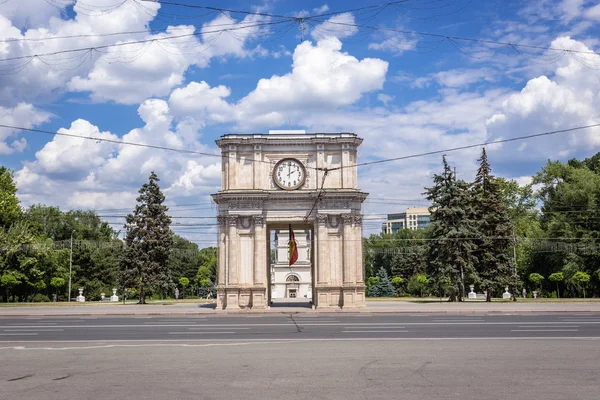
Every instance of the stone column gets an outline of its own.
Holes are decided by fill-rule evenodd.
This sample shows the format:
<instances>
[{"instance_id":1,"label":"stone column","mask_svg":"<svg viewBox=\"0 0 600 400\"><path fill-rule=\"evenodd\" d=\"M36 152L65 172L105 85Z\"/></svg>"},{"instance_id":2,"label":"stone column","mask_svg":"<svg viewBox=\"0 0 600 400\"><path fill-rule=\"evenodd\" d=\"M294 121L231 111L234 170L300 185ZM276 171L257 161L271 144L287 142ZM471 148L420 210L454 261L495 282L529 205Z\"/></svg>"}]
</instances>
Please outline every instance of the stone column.
<instances>
[{"instance_id":1,"label":"stone column","mask_svg":"<svg viewBox=\"0 0 600 400\"><path fill-rule=\"evenodd\" d=\"M228 230L228 258L227 263L228 275L226 281L226 285L237 285L239 282L239 264L238 255L239 251L238 244L239 240L238 239L237 226L238 216L227 216Z\"/></svg>"},{"instance_id":2,"label":"stone column","mask_svg":"<svg viewBox=\"0 0 600 400\"><path fill-rule=\"evenodd\" d=\"M356 263L356 283L360 285L360 284L364 284L364 261L363 252L362 229L362 222L363 216L359 214L353 214L354 232L355 253Z\"/></svg>"},{"instance_id":3,"label":"stone column","mask_svg":"<svg viewBox=\"0 0 600 400\"><path fill-rule=\"evenodd\" d=\"M343 286L352 285L356 283L356 270L355 266L356 264L355 245L354 241L355 239L353 225L353 214L342 214L341 217L343 225Z\"/></svg>"},{"instance_id":4,"label":"stone column","mask_svg":"<svg viewBox=\"0 0 600 400\"><path fill-rule=\"evenodd\" d=\"M327 215L323 214L317 214L317 242L318 252L317 250L318 259L316 264L317 274L317 284L329 284L329 270L328 266L327 241L328 237L327 226Z\"/></svg>"},{"instance_id":5,"label":"stone column","mask_svg":"<svg viewBox=\"0 0 600 400\"><path fill-rule=\"evenodd\" d=\"M254 264L254 279L252 293L252 308L258 309L267 308L267 265L268 259L265 226L264 228L265 219L263 215L257 215L253 217L254 221L254 255L255 259Z\"/></svg>"},{"instance_id":6,"label":"stone column","mask_svg":"<svg viewBox=\"0 0 600 400\"><path fill-rule=\"evenodd\" d=\"M218 216L219 230L219 252L217 282L218 285L225 285L227 281L226 280L226 268L228 256L227 251L227 247L228 243L227 238L227 218L224 216Z\"/></svg>"}]
</instances>

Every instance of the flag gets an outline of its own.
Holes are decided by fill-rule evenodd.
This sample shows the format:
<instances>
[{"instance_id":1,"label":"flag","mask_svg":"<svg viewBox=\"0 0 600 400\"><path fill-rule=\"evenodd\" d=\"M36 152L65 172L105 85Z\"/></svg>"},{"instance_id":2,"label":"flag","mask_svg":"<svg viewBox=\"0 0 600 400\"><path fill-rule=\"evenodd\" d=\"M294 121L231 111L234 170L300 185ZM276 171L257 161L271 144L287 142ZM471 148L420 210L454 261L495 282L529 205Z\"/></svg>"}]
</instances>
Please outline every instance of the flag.
<instances>
[{"instance_id":1,"label":"flag","mask_svg":"<svg viewBox=\"0 0 600 400\"><path fill-rule=\"evenodd\" d=\"M289 228L289 240L288 244L289 248L289 266L293 265L297 260L298 258L298 254L297 243L296 243L294 234L290 223Z\"/></svg>"}]
</instances>

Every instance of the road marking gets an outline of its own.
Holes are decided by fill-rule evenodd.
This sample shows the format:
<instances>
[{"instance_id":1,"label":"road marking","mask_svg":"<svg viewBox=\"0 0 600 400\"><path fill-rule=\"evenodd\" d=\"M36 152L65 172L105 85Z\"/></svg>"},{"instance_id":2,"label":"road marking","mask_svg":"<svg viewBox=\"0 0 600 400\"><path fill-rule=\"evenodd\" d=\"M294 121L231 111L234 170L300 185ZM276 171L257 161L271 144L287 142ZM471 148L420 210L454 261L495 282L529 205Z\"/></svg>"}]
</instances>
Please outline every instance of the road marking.
<instances>
[{"instance_id":1,"label":"road marking","mask_svg":"<svg viewBox=\"0 0 600 400\"><path fill-rule=\"evenodd\" d=\"M1 336L34 336L39 334L37 333L29 333L23 332L21 333L0 333Z\"/></svg>"},{"instance_id":2,"label":"road marking","mask_svg":"<svg viewBox=\"0 0 600 400\"><path fill-rule=\"evenodd\" d=\"M389 329L391 328L402 329L406 328L403 326L384 326L380 327L371 327L371 329ZM346 329L362 329L365 327L357 327L347 326L343 328Z\"/></svg>"},{"instance_id":3,"label":"road marking","mask_svg":"<svg viewBox=\"0 0 600 400\"><path fill-rule=\"evenodd\" d=\"M65 330L63 329L41 328L32 328L34 329L28 328L24 328L20 329L5 329L2 331L7 332L26 332L30 331L47 332L61 332Z\"/></svg>"},{"instance_id":4,"label":"road marking","mask_svg":"<svg viewBox=\"0 0 600 400\"><path fill-rule=\"evenodd\" d=\"M216 331L206 332L199 331L193 332L188 332L169 332L170 335L177 335L196 334L235 334L235 332Z\"/></svg>"},{"instance_id":5,"label":"road marking","mask_svg":"<svg viewBox=\"0 0 600 400\"><path fill-rule=\"evenodd\" d=\"M551 325L519 325L518 328L560 328L564 329L571 328L579 328L579 325L561 326L556 325L558 324L553 324Z\"/></svg>"},{"instance_id":6,"label":"road marking","mask_svg":"<svg viewBox=\"0 0 600 400\"><path fill-rule=\"evenodd\" d=\"M511 332L578 332L578 329L518 329L516 330L511 330Z\"/></svg>"},{"instance_id":7,"label":"road marking","mask_svg":"<svg viewBox=\"0 0 600 400\"><path fill-rule=\"evenodd\" d=\"M342 333L407 333L410 331L406 330L353 330L349 331L342 331Z\"/></svg>"},{"instance_id":8,"label":"road marking","mask_svg":"<svg viewBox=\"0 0 600 400\"><path fill-rule=\"evenodd\" d=\"M189 330L216 330L221 329L224 327L190 327ZM229 329L242 330L248 330L251 328L245 327L233 327Z\"/></svg>"},{"instance_id":9,"label":"road marking","mask_svg":"<svg viewBox=\"0 0 600 400\"><path fill-rule=\"evenodd\" d=\"M38 323L11 323L7 325L12 326L30 326L51 325L55 325L58 323L56 322L40 322Z\"/></svg>"}]
</instances>

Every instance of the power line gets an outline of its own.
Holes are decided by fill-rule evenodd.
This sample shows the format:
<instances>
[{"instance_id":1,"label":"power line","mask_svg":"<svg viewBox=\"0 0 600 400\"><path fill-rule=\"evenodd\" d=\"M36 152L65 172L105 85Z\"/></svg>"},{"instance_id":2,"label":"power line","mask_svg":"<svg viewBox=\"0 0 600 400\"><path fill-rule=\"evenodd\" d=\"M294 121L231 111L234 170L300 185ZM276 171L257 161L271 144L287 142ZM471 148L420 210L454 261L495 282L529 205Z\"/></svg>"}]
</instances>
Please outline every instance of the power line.
<instances>
[{"instance_id":1,"label":"power line","mask_svg":"<svg viewBox=\"0 0 600 400\"><path fill-rule=\"evenodd\" d=\"M569 53L595 55L600 56L600 54L593 51L588 51L542 46L523 44L482 39L449 35L431 33L418 31L412 31L390 28L385 28L367 25L354 24L328 20L319 20L319 22L344 26L355 28L370 29L376 31L386 31L399 33L418 36L422 36L438 38L449 40L453 40L496 45L509 47L514 49L519 48L525 48L538 50L559 51Z\"/></svg>"},{"instance_id":2,"label":"power line","mask_svg":"<svg viewBox=\"0 0 600 400\"><path fill-rule=\"evenodd\" d=\"M160 38L155 38L119 43L109 44L97 46L63 50L59 50L53 52L22 56L18 56L0 59L0 62L26 59L30 59L56 55L61 54L86 51L86 52L117 47L121 47L136 44L144 44L182 38L199 36L210 33L219 33L247 29L256 27L276 25L290 22L290 20L286 20L284 21L277 21L263 22L229 28L220 29L211 31L206 31L195 32L187 34L168 36Z\"/></svg>"},{"instance_id":3,"label":"power line","mask_svg":"<svg viewBox=\"0 0 600 400\"><path fill-rule=\"evenodd\" d=\"M329 171L342 170L340 169L359 167L409 159L438 154L474 148L497 144L523 140L562 133L566 133L586 129L597 127L600 127L600 123L588 125L553 131L529 135L520 136L506 139L501 139L493 141L445 149L399 157L373 161L344 166L330 168Z\"/></svg>"}]
</instances>

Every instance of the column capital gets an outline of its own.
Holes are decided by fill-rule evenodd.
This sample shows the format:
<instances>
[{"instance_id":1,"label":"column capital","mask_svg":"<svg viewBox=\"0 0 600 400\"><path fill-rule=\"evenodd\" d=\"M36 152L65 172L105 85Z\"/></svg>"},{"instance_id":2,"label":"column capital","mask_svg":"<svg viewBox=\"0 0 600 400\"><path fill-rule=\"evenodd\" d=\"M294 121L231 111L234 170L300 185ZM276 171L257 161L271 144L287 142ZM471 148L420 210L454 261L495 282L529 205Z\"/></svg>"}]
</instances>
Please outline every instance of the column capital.
<instances>
[{"instance_id":1,"label":"column capital","mask_svg":"<svg viewBox=\"0 0 600 400\"><path fill-rule=\"evenodd\" d=\"M348 225L351 224L354 218L354 214L350 213L343 213L345 214L341 214L342 222L343 220L344 225Z\"/></svg>"},{"instance_id":2,"label":"column capital","mask_svg":"<svg viewBox=\"0 0 600 400\"><path fill-rule=\"evenodd\" d=\"M326 214L317 214L316 219L318 223L323 225L327 224L328 219L328 215Z\"/></svg>"},{"instance_id":3,"label":"column capital","mask_svg":"<svg viewBox=\"0 0 600 400\"><path fill-rule=\"evenodd\" d=\"M237 226L238 218L238 216L228 216L226 217L227 221L227 224L230 226Z\"/></svg>"},{"instance_id":4,"label":"column capital","mask_svg":"<svg viewBox=\"0 0 600 400\"><path fill-rule=\"evenodd\" d=\"M255 227L259 227L257 226L263 227L264 223L265 223L265 219L264 215L254 215L253 218L254 223Z\"/></svg>"}]
</instances>

